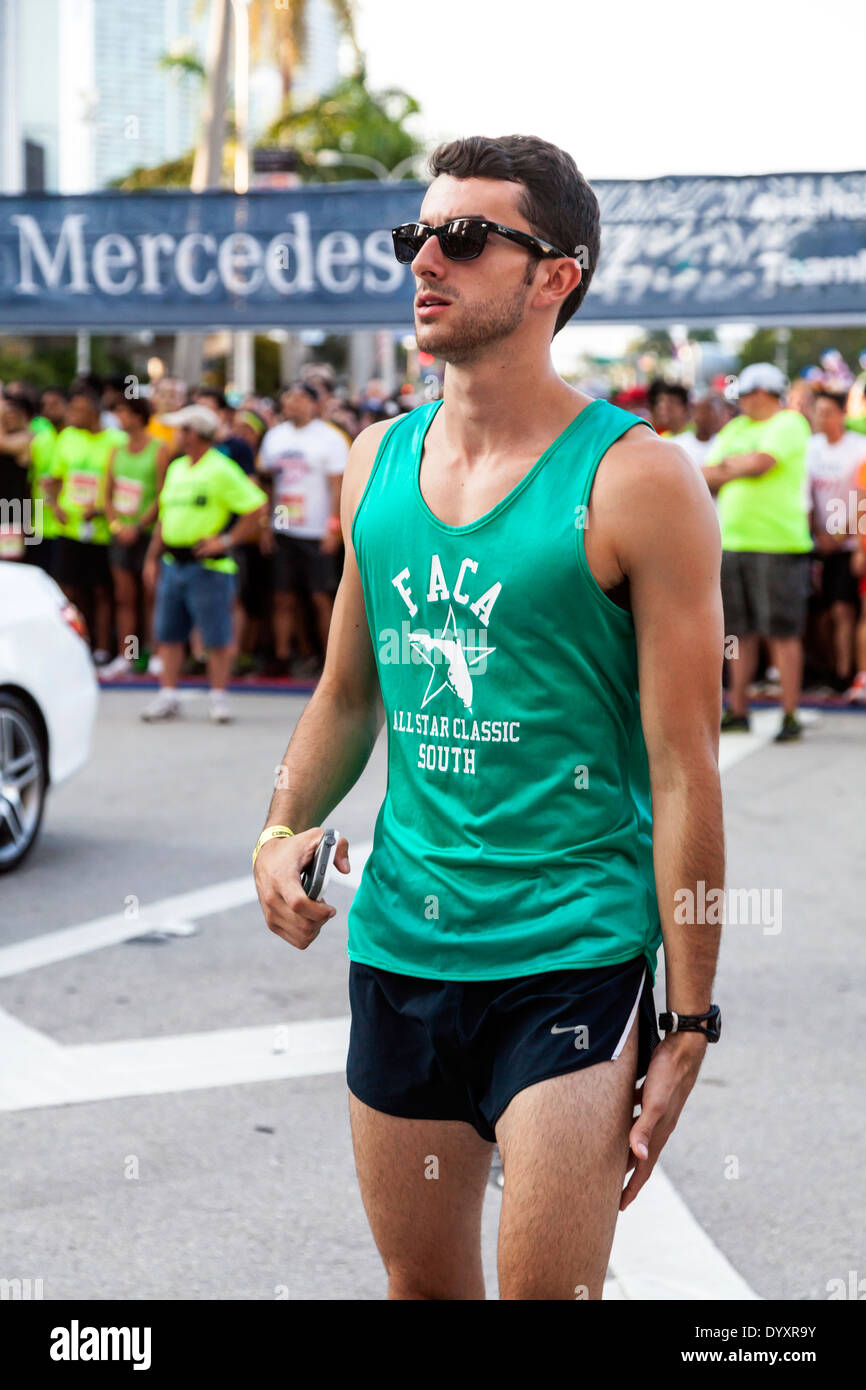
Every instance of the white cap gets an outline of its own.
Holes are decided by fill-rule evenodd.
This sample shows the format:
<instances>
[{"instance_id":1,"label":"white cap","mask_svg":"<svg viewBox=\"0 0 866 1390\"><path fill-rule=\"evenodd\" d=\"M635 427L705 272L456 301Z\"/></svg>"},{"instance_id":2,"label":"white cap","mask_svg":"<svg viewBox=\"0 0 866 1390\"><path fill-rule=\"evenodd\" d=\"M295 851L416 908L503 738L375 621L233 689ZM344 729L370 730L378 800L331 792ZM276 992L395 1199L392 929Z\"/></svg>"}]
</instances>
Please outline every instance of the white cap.
<instances>
[{"instance_id":1,"label":"white cap","mask_svg":"<svg viewBox=\"0 0 866 1390\"><path fill-rule=\"evenodd\" d=\"M749 364L739 375L736 382L736 387L738 399L755 390L762 390L779 397L783 396L788 391L788 381L782 370L770 362Z\"/></svg>"},{"instance_id":2,"label":"white cap","mask_svg":"<svg viewBox=\"0 0 866 1390\"><path fill-rule=\"evenodd\" d=\"M211 438L217 433L221 426L221 421L217 414L208 407L198 404L192 404L172 413L166 414L160 417L164 424L175 427L188 427L201 437Z\"/></svg>"}]
</instances>

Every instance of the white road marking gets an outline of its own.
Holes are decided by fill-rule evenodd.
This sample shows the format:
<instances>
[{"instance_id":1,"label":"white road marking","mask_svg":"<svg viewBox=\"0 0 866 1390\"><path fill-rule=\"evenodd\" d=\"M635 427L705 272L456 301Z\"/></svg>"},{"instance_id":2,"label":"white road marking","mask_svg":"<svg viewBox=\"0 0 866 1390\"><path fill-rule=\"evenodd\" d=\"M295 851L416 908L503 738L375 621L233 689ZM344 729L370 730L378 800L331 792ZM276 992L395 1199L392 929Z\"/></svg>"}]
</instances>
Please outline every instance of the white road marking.
<instances>
[{"instance_id":1,"label":"white road marking","mask_svg":"<svg viewBox=\"0 0 866 1390\"><path fill-rule=\"evenodd\" d=\"M634 1300L751 1300L759 1297L737 1272L695 1219L658 1164L636 1200L618 1217L610 1263L611 1269L619 1286L619 1293L611 1296Z\"/></svg>"},{"instance_id":2,"label":"white road marking","mask_svg":"<svg viewBox=\"0 0 866 1390\"><path fill-rule=\"evenodd\" d=\"M138 909L135 915L129 916L124 912L107 915L76 926L64 928L0 948L0 979L116 944L151 931L167 931L180 934L175 923L193 920L255 902L257 897L252 874L168 897ZM336 881L357 889L362 871L372 847L372 840L350 845L351 872L347 875L333 874Z\"/></svg>"},{"instance_id":3,"label":"white road marking","mask_svg":"<svg viewBox=\"0 0 866 1390\"><path fill-rule=\"evenodd\" d=\"M0 1049L7 1064L0 1082L0 1112L26 1109L344 1072L350 1020L342 1018L65 1047L0 1010ZM758 1298L703 1231L658 1165L636 1201L618 1220L604 1299L751 1299ZM257 898L251 875L153 902L131 919L121 912L0 949L0 977L6 977L118 943L151 930L171 930L172 925L251 903ZM750 734L722 736L719 765L723 772L770 741L780 725L778 710L755 710ZM356 888L372 842L349 846L354 869L341 881ZM804 710L803 723L814 723L821 717Z\"/></svg>"},{"instance_id":4,"label":"white road marking","mask_svg":"<svg viewBox=\"0 0 866 1390\"><path fill-rule=\"evenodd\" d=\"M0 1045L5 1065L0 1081L0 1112L106 1100L136 1095L159 1094L305 1076L344 1073L349 1037L349 1018L326 1019L113 1042L63 1046L0 1011Z\"/></svg>"}]
</instances>

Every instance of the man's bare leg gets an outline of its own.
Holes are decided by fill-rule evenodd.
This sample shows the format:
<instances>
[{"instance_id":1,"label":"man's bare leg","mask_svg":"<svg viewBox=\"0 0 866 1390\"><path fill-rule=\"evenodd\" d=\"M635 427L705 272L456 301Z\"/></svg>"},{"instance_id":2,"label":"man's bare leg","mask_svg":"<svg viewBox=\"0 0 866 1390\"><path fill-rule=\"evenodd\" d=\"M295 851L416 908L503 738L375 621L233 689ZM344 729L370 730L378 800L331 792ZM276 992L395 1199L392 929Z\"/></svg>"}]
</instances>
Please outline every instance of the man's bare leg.
<instances>
[{"instance_id":1,"label":"man's bare leg","mask_svg":"<svg viewBox=\"0 0 866 1390\"><path fill-rule=\"evenodd\" d=\"M756 671L759 652L759 637L755 634L747 634L738 637L737 645L739 649L737 655L730 657L730 684L727 705L732 714L739 716L748 716L749 710L748 687L752 680Z\"/></svg>"},{"instance_id":2,"label":"man's bare leg","mask_svg":"<svg viewBox=\"0 0 866 1390\"><path fill-rule=\"evenodd\" d=\"M782 707L784 713L796 713L801 692L802 680L803 654L802 643L799 637L771 638L769 643L772 660L779 670L782 693Z\"/></svg>"},{"instance_id":3,"label":"man's bare leg","mask_svg":"<svg viewBox=\"0 0 866 1390\"><path fill-rule=\"evenodd\" d=\"M548 1300L601 1299L628 1159L628 1135L631 1127L636 1076L638 1023L636 1018L619 1058L534 1084L515 1095L495 1126L505 1177L499 1235L498 1262L500 1298L510 1300Z\"/></svg>"},{"instance_id":4,"label":"man's bare leg","mask_svg":"<svg viewBox=\"0 0 866 1390\"><path fill-rule=\"evenodd\" d=\"M282 661L291 658L293 645L302 656L311 655L312 649L306 636L302 612L298 595L293 591L275 591L273 601L272 622L273 626L275 658Z\"/></svg>"},{"instance_id":5,"label":"man's bare leg","mask_svg":"<svg viewBox=\"0 0 866 1390\"><path fill-rule=\"evenodd\" d=\"M365 1105L349 1092L349 1104L355 1159L361 1192L371 1229L388 1275L389 1300L484 1300L485 1294L481 1257L481 1214L493 1148L469 1124L458 1121L413 1120L390 1116Z\"/></svg>"}]
</instances>

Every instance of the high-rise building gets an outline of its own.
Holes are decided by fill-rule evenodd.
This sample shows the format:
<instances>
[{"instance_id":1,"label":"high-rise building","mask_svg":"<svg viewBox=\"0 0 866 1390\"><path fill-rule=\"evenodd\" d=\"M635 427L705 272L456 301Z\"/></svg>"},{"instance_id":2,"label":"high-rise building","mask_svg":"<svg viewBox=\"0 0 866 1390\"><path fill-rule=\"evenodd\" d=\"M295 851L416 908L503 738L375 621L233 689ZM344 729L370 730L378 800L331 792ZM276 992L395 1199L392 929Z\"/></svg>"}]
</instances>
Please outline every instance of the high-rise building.
<instances>
[{"instance_id":1,"label":"high-rise building","mask_svg":"<svg viewBox=\"0 0 866 1390\"><path fill-rule=\"evenodd\" d=\"M158 59L202 24L195 17L194 0L0 0L0 147L3 190L79 192L100 188L138 165L156 164L180 156L193 145L197 134L202 86L196 77L163 69Z\"/></svg>"},{"instance_id":2,"label":"high-rise building","mask_svg":"<svg viewBox=\"0 0 866 1390\"><path fill-rule=\"evenodd\" d=\"M159 164L181 156L193 146L198 135L202 93L200 78L161 66L160 59L188 39L199 56L205 55L208 9L189 0L0 0L0 191L56 191L70 193L98 189L136 167ZM308 101L332 87L339 78L340 33L332 0L307 0L305 57L292 80L295 98ZM276 69L260 54L253 77L254 125L261 129L278 115L282 89Z\"/></svg>"}]
</instances>

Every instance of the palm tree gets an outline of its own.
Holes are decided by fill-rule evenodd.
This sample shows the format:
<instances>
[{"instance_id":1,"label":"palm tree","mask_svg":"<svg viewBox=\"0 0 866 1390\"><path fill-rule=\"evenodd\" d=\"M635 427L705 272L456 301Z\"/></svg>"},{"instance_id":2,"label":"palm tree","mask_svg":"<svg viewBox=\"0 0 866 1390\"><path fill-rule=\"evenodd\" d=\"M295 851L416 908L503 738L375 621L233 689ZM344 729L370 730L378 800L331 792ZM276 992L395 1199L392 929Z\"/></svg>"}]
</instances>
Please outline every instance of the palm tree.
<instances>
[{"instance_id":1,"label":"palm tree","mask_svg":"<svg viewBox=\"0 0 866 1390\"><path fill-rule=\"evenodd\" d=\"M219 186L226 127L225 118L232 22L232 0L211 0L211 7L201 137L196 150L191 185L196 191ZM248 8L250 32L250 50L254 61L274 56L280 73L283 102L288 100L294 75L305 59L310 5L308 0L287 0L282 4L275 4L273 0L250 0ZM342 29L352 43L357 67L362 62L354 30L354 8L352 0L328 0Z\"/></svg>"},{"instance_id":2,"label":"palm tree","mask_svg":"<svg viewBox=\"0 0 866 1390\"><path fill-rule=\"evenodd\" d=\"M295 73L306 59L310 0L288 0L281 6L270 0L251 0L249 7L251 52L255 61L274 57L280 73L283 100L288 99ZM339 26L350 41L358 64L361 58L354 29L354 5L352 0L329 0Z\"/></svg>"}]
</instances>

